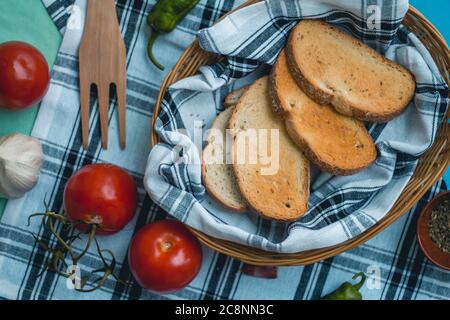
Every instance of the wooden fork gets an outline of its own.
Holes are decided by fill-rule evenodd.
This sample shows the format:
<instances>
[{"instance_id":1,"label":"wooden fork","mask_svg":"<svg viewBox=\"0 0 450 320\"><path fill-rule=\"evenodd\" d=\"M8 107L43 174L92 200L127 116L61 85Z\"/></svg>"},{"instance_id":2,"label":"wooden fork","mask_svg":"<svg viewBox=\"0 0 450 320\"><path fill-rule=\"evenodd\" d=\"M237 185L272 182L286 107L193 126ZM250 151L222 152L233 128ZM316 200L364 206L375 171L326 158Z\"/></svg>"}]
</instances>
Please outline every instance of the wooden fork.
<instances>
[{"instance_id":1,"label":"wooden fork","mask_svg":"<svg viewBox=\"0 0 450 320\"><path fill-rule=\"evenodd\" d=\"M90 89L92 84L97 85L99 111L100 117L102 147L107 150L108 144L108 127L109 97L110 85L115 84L117 95L117 106L119 122L119 133L120 147L124 150L126 143L126 49L120 30L117 18L116 9L114 0L89 0L88 3L87 17L79 52L80 92L81 116L83 148L87 149L89 144L89 113Z\"/></svg>"}]
</instances>

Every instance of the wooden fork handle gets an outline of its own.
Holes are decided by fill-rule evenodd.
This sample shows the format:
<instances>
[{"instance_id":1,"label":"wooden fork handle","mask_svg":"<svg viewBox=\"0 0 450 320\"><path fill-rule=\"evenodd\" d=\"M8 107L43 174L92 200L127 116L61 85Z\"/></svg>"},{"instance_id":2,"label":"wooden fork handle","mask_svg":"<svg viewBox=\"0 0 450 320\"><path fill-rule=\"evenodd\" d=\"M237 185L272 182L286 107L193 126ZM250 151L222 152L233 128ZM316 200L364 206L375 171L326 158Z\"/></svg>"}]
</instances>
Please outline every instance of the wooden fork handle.
<instances>
[{"instance_id":1,"label":"wooden fork handle","mask_svg":"<svg viewBox=\"0 0 450 320\"><path fill-rule=\"evenodd\" d=\"M120 147L124 150L126 141L126 124L125 120L126 106L126 50L124 41L122 37L116 11L115 0L88 0L87 18L79 52L80 70L80 91L84 91L81 95L83 146L86 148L88 144L89 109L88 102L89 102L86 90L89 90L91 84L96 84L98 91L98 101L100 118L102 145L104 149L107 149L108 143L108 124L110 84L116 85L117 99L117 104L119 120Z\"/></svg>"},{"instance_id":2,"label":"wooden fork handle","mask_svg":"<svg viewBox=\"0 0 450 320\"><path fill-rule=\"evenodd\" d=\"M113 0L88 0L88 4L87 17L86 23L95 23L97 19L101 14L106 16L101 18L104 18L114 20L117 27L119 26L117 19L115 1Z\"/></svg>"}]
</instances>

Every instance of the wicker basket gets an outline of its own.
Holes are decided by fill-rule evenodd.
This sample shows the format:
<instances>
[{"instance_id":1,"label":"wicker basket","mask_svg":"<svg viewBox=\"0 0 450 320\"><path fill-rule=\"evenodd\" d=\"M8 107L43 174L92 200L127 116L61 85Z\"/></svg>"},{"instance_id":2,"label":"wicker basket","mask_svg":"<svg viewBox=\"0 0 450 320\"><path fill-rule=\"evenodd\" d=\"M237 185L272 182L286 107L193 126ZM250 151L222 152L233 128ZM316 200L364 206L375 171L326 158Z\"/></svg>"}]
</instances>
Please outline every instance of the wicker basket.
<instances>
[{"instance_id":1,"label":"wicker basket","mask_svg":"<svg viewBox=\"0 0 450 320\"><path fill-rule=\"evenodd\" d=\"M191 228L194 234L207 246L217 251L250 264L279 266L311 264L339 254L362 244L383 230L412 208L413 206L425 193L444 173L450 162L450 151L448 144L450 137L450 124L445 120L432 147L422 156L412 177L392 209L374 226L359 236L336 246L290 254L268 252L228 241L215 238ZM439 32L418 10L411 6L403 22L406 26L420 38L433 57L445 81L449 84L450 60L450 51L445 41ZM159 140L153 126L160 109L161 102L168 87L173 83L183 78L196 74L200 66L214 63L219 61L220 57L202 50L197 40L183 54L173 69L163 81L155 107L151 125L153 129L152 136L152 145L156 144ZM246 6L258 2L258 0L250 0L242 6ZM446 119L448 119L450 112L447 112Z\"/></svg>"}]
</instances>

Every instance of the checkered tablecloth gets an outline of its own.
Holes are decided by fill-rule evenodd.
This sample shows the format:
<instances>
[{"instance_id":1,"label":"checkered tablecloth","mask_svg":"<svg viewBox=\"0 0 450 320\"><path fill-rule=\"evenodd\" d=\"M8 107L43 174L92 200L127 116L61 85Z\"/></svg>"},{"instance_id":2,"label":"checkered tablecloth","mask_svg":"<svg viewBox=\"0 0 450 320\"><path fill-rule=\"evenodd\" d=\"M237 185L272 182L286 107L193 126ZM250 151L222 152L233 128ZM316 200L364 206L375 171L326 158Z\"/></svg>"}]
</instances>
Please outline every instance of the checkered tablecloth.
<instances>
[{"instance_id":1,"label":"checkered tablecloth","mask_svg":"<svg viewBox=\"0 0 450 320\"><path fill-rule=\"evenodd\" d=\"M363 245L326 261L303 267L284 267L279 269L278 280L266 280L240 274L242 263L205 248L202 269L194 281L185 289L176 293L164 296L144 291L132 280L126 259L126 245L134 232L147 222L163 218L167 215L149 199L143 188L142 181L149 150L148 145L150 133L149 123L155 98L164 75L149 64L141 64L145 59L145 43L150 31L145 23L145 16L153 4L154 0L117 0L119 20L128 50L128 121L132 124L128 133L129 144L126 153L120 152L116 137L112 137L109 151L102 151L99 140L98 113L94 111L91 117L92 128L91 147L87 152L82 149L79 122L78 60L71 39L81 36L82 31L77 26L76 15L84 15L86 0L72 0L43 0L50 15L65 36L53 70L51 88L41 107L33 134L43 142L46 159L39 185L22 200L10 201L0 224L0 296L9 299L270 299L314 299L334 289L342 282L350 279L355 272L364 271L370 275L368 282L361 290L366 299L448 299L450 295L450 274L434 266L422 255L415 237L415 225L419 212L426 202L437 193L446 189L445 184L440 180L412 210L382 233ZM62 211L62 193L66 181L79 167L98 161L113 162L127 169L139 183L140 209L136 218L119 234L101 240L103 246L113 248L117 257L120 277L128 281L127 286L109 280L103 289L89 294L81 294L67 289L66 280L49 271L38 277L48 256L34 244L30 231L43 235L43 231L35 224L27 228L26 221L29 213L42 210L42 202L46 196L52 210ZM210 26L220 16L243 1L229 1L202 0L174 32L160 39L155 52L168 67L174 64L184 49L194 38L197 30ZM101 263L93 256L89 256L82 268L95 268ZM115 108L111 108L110 121L111 132L117 132ZM69 12L73 15L66 29Z\"/></svg>"}]
</instances>

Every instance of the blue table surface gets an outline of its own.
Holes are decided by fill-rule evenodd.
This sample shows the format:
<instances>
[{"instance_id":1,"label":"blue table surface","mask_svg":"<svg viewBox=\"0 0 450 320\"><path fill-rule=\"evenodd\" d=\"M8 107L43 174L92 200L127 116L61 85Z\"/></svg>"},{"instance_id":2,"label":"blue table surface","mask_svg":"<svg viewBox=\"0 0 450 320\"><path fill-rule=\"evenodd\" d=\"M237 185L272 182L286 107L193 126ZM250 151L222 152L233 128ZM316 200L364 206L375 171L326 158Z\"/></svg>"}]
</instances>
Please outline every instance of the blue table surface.
<instances>
[{"instance_id":1,"label":"blue table surface","mask_svg":"<svg viewBox=\"0 0 450 320\"><path fill-rule=\"evenodd\" d=\"M450 12L450 0L410 0L410 4L416 8L433 23L442 34L448 43L450 43L450 21L448 15ZM447 184L450 185L450 169L445 174L444 178Z\"/></svg>"}]
</instances>

